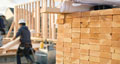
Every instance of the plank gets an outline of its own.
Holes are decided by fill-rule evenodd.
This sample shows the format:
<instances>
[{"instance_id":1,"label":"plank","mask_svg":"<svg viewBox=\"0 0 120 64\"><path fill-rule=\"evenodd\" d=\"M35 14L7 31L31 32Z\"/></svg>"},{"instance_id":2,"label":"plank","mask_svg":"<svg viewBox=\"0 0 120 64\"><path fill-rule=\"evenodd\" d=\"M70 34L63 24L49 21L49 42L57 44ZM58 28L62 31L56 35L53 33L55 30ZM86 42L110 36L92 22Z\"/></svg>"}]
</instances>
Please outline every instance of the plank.
<instances>
[{"instance_id":1,"label":"plank","mask_svg":"<svg viewBox=\"0 0 120 64\"><path fill-rule=\"evenodd\" d=\"M19 42L19 38L17 38L17 39L10 42L0 48L1 49L3 50L3 53L6 53L6 49L7 51L10 47L14 46L14 45L19 43L18 40Z\"/></svg>"},{"instance_id":2,"label":"plank","mask_svg":"<svg viewBox=\"0 0 120 64\"><path fill-rule=\"evenodd\" d=\"M14 23L15 25L14 21L13 21L11 26L6 37L8 38L10 36L10 32L11 34L13 27L14 29Z\"/></svg>"},{"instance_id":3,"label":"plank","mask_svg":"<svg viewBox=\"0 0 120 64\"><path fill-rule=\"evenodd\" d=\"M46 13L41 14L43 15L42 19L43 18L42 22L43 22L42 24L43 28L42 26L43 33L42 31L43 35L43 38L46 39L48 38L48 14ZM44 2L43 7L44 8L48 7L47 6L47 0L43 0L43 4Z\"/></svg>"},{"instance_id":4,"label":"plank","mask_svg":"<svg viewBox=\"0 0 120 64\"><path fill-rule=\"evenodd\" d=\"M37 37L41 36L40 35L40 1L37 1L37 14L38 12L37 17L37 34L38 32Z\"/></svg>"}]
</instances>

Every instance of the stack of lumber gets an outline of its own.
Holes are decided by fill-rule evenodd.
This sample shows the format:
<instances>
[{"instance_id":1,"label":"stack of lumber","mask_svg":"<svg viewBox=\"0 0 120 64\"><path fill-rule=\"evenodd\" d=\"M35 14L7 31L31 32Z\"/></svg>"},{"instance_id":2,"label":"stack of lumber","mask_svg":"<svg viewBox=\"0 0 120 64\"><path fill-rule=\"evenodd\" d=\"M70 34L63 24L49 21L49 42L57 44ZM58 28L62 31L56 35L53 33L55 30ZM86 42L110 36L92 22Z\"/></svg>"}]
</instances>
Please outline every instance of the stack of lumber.
<instances>
[{"instance_id":1,"label":"stack of lumber","mask_svg":"<svg viewBox=\"0 0 120 64\"><path fill-rule=\"evenodd\" d=\"M15 40L11 41L11 38L4 38L3 42L3 46L1 47L0 48L0 55L3 56L1 55L12 54L10 53L15 54L16 54L16 52L18 48L20 43L19 38L18 38ZM31 37L32 43L33 48L36 50L38 50L40 46L40 42L45 40L42 38ZM47 41L54 43L56 43L57 40L56 39L52 40L54 39L47 39Z\"/></svg>"},{"instance_id":2,"label":"stack of lumber","mask_svg":"<svg viewBox=\"0 0 120 64\"><path fill-rule=\"evenodd\" d=\"M20 42L19 43L19 38L13 41L8 42L1 47L0 48L0 54L1 56L9 54L11 55L16 54L16 52L19 46ZM32 45L35 50L38 50L40 46L39 44L41 43L32 42ZM4 41L3 40L3 42L4 42Z\"/></svg>"},{"instance_id":3,"label":"stack of lumber","mask_svg":"<svg viewBox=\"0 0 120 64\"><path fill-rule=\"evenodd\" d=\"M81 12L69 14L60 14L58 17L57 24L58 22L58 37L56 45L56 64L120 64L120 8L117 8L113 9L101 10L95 11Z\"/></svg>"}]
</instances>

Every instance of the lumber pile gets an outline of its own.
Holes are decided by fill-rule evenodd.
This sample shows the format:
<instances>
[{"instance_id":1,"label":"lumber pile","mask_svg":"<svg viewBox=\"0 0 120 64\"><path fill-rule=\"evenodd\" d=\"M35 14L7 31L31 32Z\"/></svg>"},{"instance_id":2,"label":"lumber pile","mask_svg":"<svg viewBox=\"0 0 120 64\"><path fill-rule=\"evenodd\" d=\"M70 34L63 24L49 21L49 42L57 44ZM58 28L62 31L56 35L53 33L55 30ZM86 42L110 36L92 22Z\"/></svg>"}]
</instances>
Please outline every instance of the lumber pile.
<instances>
[{"instance_id":1,"label":"lumber pile","mask_svg":"<svg viewBox=\"0 0 120 64\"><path fill-rule=\"evenodd\" d=\"M16 52L19 46L20 42L19 43L19 38L17 38L17 39L9 42L5 44L1 47L0 48L0 56L1 56L9 54L11 55L12 53L12 55L17 53ZM39 43L35 42L32 42L32 45L35 50L38 50L39 48Z\"/></svg>"},{"instance_id":2,"label":"lumber pile","mask_svg":"<svg viewBox=\"0 0 120 64\"><path fill-rule=\"evenodd\" d=\"M58 17L57 24L58 22L58 37L56 47L56 64L120 64L120 8L117 8L113 9L101 10L95 11L81 12L69 14L60 14Z\"/></svg>"}]
</instances>

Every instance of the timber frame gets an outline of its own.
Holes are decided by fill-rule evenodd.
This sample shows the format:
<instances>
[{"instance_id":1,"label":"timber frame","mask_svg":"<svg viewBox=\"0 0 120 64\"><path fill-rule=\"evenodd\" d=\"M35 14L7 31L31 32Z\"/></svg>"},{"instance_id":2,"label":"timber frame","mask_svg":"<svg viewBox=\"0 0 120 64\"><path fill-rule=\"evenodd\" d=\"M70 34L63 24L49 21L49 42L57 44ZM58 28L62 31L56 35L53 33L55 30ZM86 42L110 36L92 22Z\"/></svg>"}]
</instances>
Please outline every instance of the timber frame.
<instances>
[{"instance_id":1,"label":"timber frame","mask_svg":"<svg viewBox=\"0 0 120 64\"><path fill-rule=\"evenodd\" d=\"M16 5L14 8L14 20L8 32L8 34L7 34L5 39L11 39L10 35L11 35L13 29L14 31L13 36L15 36L17 31L19 28L18 22L20 19L24 19L26 20L26 24L31 32L31 37L32 35L31 39L37 41L41 41L46 40L51 41L55 43L56 43L57 35L56 20L55 16L56 17L55 15L59 13L60 13L60 12L59 8L56 8L55 5L55 1L57 0L36 0L38 1L34 1L22 4ZM18 43L19 41L19 39L17 39L14 41L9 42L0 48L0 53L3 53L1 54L7 53L7 51L11 48L9 47L16 46L16 44L20 44ZM64 0L60 0L62 1Z\"/></svg>"},{"instance_id":2,"label":"timber frame","mask_svg":"<svg viewBox=\"0 0 120 64\"><path fill-rule=\"evenodd\" d=\"M13 22L9 31L7 35L7 37L8 39L11 33L12 29L14 29L14 37L19 27L18 22L20 19L24 19L26 20L26 24L31 32L32 37L36 38L49 39L56 39L57 37L56 28L56 24L55 20L56 22L55 14L56 14L60 13L60 9L55 7L55 1L57 0L39 0L35 1L27 3L16 5L14 9L15 12L14 17L14 22ZM60 0L61 2L64 0Z\"/></svg>"}]
</instances>

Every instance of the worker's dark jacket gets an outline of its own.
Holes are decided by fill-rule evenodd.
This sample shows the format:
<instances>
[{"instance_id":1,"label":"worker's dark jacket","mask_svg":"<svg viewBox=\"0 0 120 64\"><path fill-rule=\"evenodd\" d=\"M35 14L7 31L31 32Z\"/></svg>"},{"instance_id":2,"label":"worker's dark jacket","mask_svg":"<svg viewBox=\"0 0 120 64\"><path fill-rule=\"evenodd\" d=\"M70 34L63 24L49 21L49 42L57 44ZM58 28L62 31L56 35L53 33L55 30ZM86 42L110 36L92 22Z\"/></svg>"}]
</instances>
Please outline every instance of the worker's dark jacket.
<instances>
[{"instance_id":1,"label":"worker's dark jacket","mask_svg":"<svg viewBox=\"0 0 120 64\"><path fill-rule=\"evenodd\" d=\"M3 18L0 17L0 30L2 33L2 35L5 35L5 29L4 31L5 26Z\"/></svg>"},{"instance_id":2,"label":"worker's dark jacket","mask_svg":"<svg viewBox=\"0 0 120 64\"><path fill-rule=\"evenodd\" d=\"M5 28L4 20L0 17L0 28Z\"/></svg>"},{"instance_id":3,"label":"worker's dark jacket","mask_svg":"<svg viewBox=\"0 0 120 64\"><path fill-rule=\"evenodd\" d=\"M20 36L20 40L21 44L30 44L31 43L31 39L30 36L31 38L30 32L27 26L24 26L20 27L20 28L17 33L16 36L16 38Z\"/></svg>"}]
</instances>

